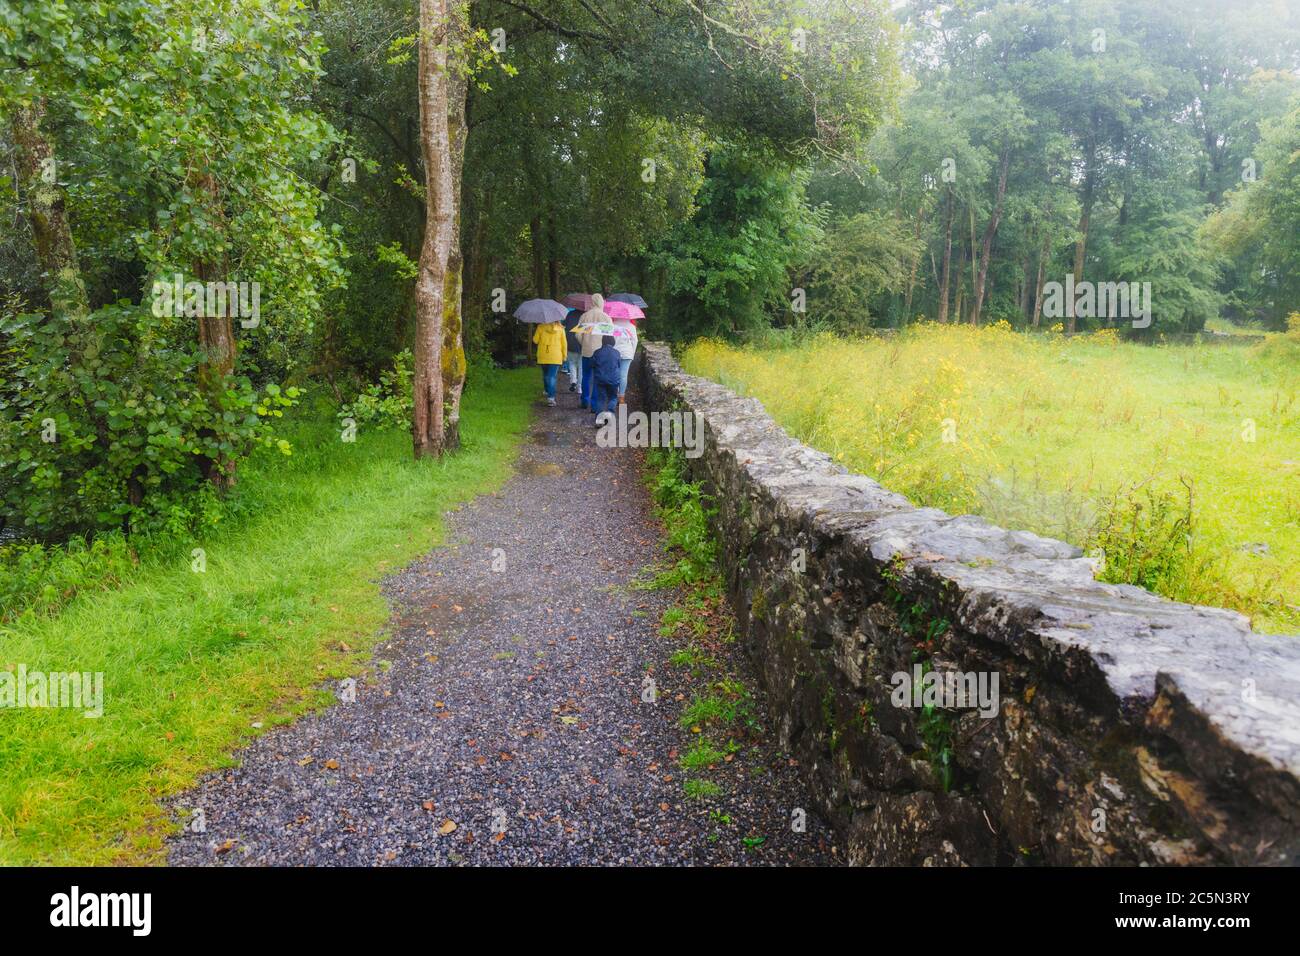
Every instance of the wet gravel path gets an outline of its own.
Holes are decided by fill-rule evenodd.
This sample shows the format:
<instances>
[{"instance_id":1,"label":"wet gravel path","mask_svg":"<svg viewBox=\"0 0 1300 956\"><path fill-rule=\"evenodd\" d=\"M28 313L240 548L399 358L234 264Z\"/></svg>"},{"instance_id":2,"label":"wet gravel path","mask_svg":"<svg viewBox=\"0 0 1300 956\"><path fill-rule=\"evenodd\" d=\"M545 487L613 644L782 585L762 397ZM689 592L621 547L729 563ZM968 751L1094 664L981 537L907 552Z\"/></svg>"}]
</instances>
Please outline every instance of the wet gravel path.
<instances>
[{"instance_id":1,"label":"wet gravel path","mask_svg":"<svg viewBox=\"0 0 1300 956\"><path fill-rule=\"evenodd\" d=\"M827 864L839 861L830 829L809 811L803 833L792 822L809 803L796 768L762 728L774 726L758 694L751 724L734 756L705 773L723 792L703 799L686 796L680 756L692 743L691 731L677 726L681 709L712 680L667 663L679 641L658 634L659 617L680 595L627 587L663 559L660 534L643 481L641 452L597 448L593 424L562 376L559 408L540 407L514 476L498 495L484 496L449 517L449 544L385 581L394 612L392 637L379 645L372 671L357 681L355 698L266 733L239 754L240 767L219 772L171 802L174 808L202 808L207 832L183 832L168 844L173 865L304 865ZM755 687L747 661L733 646L727 666ZM647 673L658 684L655 702L642 701Z\"/></svg>"}]
</instances>

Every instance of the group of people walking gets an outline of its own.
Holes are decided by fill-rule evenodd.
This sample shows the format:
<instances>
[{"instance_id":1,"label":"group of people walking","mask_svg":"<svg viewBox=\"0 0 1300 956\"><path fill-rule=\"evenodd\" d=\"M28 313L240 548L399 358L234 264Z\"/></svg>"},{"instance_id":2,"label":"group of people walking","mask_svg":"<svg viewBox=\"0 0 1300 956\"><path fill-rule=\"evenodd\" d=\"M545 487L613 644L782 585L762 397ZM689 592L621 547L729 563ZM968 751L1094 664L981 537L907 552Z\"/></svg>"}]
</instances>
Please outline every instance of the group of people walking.
<instances>
[{"instance_id":1,"label":"group of people walking","mask_svg":"<svg viewBox=\"0 0 1300 956\"><path fill-rule=\"evenodd\" d=\"M547 404L554 407L557 403L558 374L563 366L569 379L568 391L580 393L581 406L595 414L598 426L604 413L617 411L617 405L625 402L630 366L635 355L638 340L636 328L631 319L609 316L605 311L605 301L600 294L591 295L591 306L586 312L571 308L563 321L538 324L533 336Z\"/></svg>"}]
</instances>

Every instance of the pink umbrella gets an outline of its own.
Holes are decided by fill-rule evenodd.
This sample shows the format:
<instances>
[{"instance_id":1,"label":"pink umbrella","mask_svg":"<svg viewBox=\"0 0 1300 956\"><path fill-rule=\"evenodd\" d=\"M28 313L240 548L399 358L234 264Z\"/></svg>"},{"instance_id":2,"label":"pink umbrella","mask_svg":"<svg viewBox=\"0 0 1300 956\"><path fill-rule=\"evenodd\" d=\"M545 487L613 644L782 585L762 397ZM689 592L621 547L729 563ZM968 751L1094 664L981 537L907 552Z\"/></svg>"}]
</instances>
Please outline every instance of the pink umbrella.
<instances>
[{"instance_id":1,"label":"pink umbrella","mask_svg":"<svg viewBox=\"0 0 1300 956\"><path fill-rule=\"evenodd\" d=\"M612 318L635 320L644 317L644 312L637 306L621 301L606 301L604 309L605 313Z\"/></svg>"}]
</instances>

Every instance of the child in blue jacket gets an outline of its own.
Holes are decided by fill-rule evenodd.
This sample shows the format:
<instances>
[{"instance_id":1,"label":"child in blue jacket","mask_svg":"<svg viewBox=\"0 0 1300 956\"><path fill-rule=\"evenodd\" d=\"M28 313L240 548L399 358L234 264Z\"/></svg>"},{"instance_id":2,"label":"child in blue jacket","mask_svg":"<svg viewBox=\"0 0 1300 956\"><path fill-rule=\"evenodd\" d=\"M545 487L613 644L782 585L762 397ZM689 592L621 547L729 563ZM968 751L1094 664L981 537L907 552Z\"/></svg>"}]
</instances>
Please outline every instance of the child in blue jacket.
<instances>
[{"instance_id":1,"label":"child in blue jacket","mask_svg":"<svg viewBox=\"0 0 1300 956\"><path fill-rule=\"evenodd\" d=\"M598 424L602 413L606 411L612 412L616 409L621 378L621 365L620 356L615 346L615 336L605 334L602 338L602 347L595 351L591 360L594 367L593 377L594 399L593 410L596 414Z\"/></svg>"}]
</instances>

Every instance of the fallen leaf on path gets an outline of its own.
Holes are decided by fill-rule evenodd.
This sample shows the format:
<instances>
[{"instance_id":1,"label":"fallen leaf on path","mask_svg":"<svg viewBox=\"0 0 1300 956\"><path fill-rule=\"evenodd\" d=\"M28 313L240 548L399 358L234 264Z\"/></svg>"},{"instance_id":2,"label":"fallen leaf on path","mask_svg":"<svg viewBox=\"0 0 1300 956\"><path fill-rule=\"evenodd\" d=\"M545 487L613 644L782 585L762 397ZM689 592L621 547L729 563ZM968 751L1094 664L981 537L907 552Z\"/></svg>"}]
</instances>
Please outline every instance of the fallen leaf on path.
<instances>
[{"instance_id":1,"label":"fallen leaf on path","mask_svg":"<svg viewBox=\"0 0 1300 956\"><path fill-rule=\"evenodd\" d=\"M457 829L457 824L448 818L438 829L438 833L441 835L448 835Z\"/></svg>"}]
</instances>

